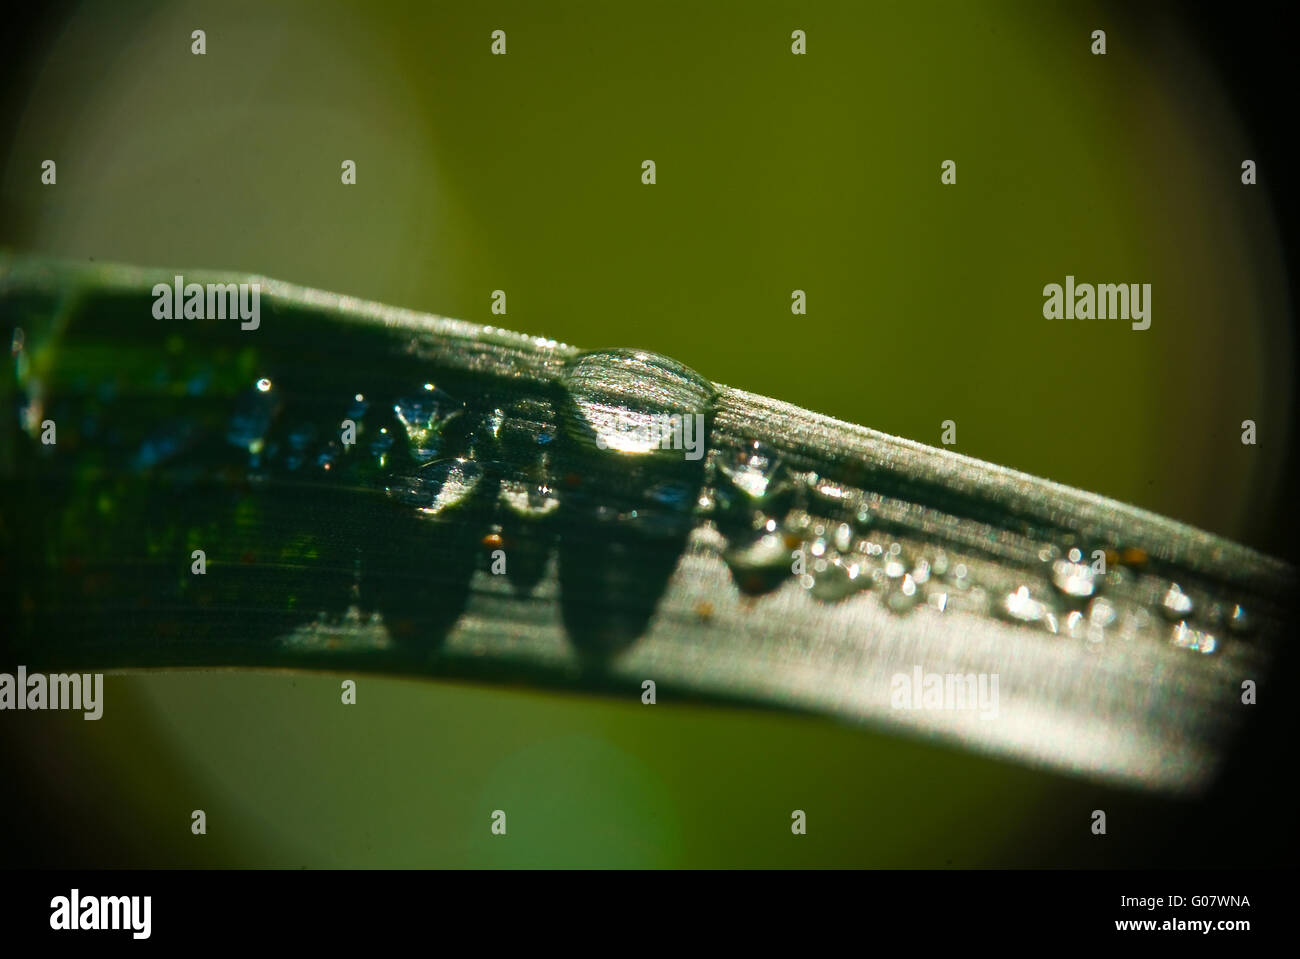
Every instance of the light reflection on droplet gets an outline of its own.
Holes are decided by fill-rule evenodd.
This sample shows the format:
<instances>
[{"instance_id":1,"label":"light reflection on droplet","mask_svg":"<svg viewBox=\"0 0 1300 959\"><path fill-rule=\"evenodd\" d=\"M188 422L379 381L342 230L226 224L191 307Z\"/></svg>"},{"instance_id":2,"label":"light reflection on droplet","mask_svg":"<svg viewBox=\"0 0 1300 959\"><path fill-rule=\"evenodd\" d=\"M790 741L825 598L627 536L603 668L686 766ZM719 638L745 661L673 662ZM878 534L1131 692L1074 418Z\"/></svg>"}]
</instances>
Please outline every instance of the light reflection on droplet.
<instances>
[{"instance_id":1,"label":"light reflection on droplet","mask_svg":"<svg viewBox=\"0 0 1300 959\"><path fill-rule=\"evenodd\" d=\"M998 605L998 612L1005 617L1015 621L1026 623L1038 623L1043 621L1048 613L1048 606L1032 598L1028 585L1022 585L1013 592L1002 597Z\"/></svg>"},{"instance_id":2,"label":"light reflection on droplet","mask_svg":"<svg viewBox=\"0 0 1300 959\"><path fill-rule=\"evenodd\" d=\"M1248 633L1253 629L1253 622L1243 607L1239 605L1234 605L1227 619L1227 625L1230 631L1240 634Z\"/></svg>"},{"instance_id":3,"label":"light reflection on droplet","mask_svg":"<svg viewBox=\"0 0 1300 959\"><path fill-rule=\"evenodd\" d=\"M1191 627L1185 621L1177 623L1172 629L1171 636L1171 643L1176 647L1207 654L1213 653L1217 648L1218 643L1216 637L1211 634Z\"/></svg>"},{"instance_id":4,"label":"light reflection on droplet","mask_svg":"<svg viewBox=\"0 0 1300 959\"><path fill-rule=\"evenodd\" d=\"M1090 597L1095 590L1095 575L1091 566L1072 560L1060 559L1052 563L1052 582L1059 591L1068 597L1079 599ZM1079 556L1078 549L1070 551L1072 557Z\"/></svg>"},{"instance_id":5,"label":"light reflection on droplet","mask_svg":"<svg viewBox=\"0 0 1300 959\"><path fill-rule=\"evenodd\" d=\"M1161 601L1161 610L1164 615L1171 620L1180 620L1190 616L1194 606L1192 599L1182 590L1179 584L1172 583Z\"/></svg>"}]
</instances>

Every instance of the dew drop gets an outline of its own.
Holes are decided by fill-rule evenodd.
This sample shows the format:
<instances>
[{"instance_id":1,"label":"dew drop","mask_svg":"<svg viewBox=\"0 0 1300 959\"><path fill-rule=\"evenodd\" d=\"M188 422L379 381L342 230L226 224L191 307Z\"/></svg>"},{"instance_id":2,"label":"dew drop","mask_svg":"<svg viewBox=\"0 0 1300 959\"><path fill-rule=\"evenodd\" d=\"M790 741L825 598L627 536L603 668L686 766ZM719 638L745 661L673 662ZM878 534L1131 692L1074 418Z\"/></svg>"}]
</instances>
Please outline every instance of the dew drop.
<instances>
[{"instance_id":1,"label":"dew drop","mask_svg":"<svg viewBox=\"0 0 1300 959\"><path fill-rule=\"evenodd\" d=\"M442 435L446 425L463 411L464 405L443 391L426 382L422 392L411 396L400 398L394 402L393 410L404 432L410 457L418 464L424 464L436 459L442 445Z\"/></svg>"},{"instance_id":2,"label":"dew drop","mask_svg":"<svg viewBox=\"0 0 1300 959\"><path fill-rule=\"evenodd\" d=\"M615 453L691 461L699 461L707 447L707 438L696 427L695 415L703 416L707 425L716 391L712 384L689 368L669 358L646 351L619 349L584 353L570 361L562 378L569 402L566 411L572 433L581 443ZM675 433L669 439L670 448L664 448L664 424L673 416L682 418L680 435ZM691 436L687 436L686 418L691 418Z\"/></svg>"},{"instance_id":3,"label":"dew drop","mask_svg":"<svg viewBox=\"0 0 1300 959\"><path fill-rule=\"evenodd\" d=\"M582 354L568 362L561 382L566 391L561 420L565 438L557 452L558 472L577 481L565 501L579 514L597 522L602 514L611 515L625 531L661 541L688 536L696 521L708 444L707 429L716 390L705 378L670 358L639 350L610 350Z\"/></svg>"},{"instance_id":4,"label":"dew drop","mask_svg":"<svg viewBox=\"0 0 1300 959\"><path fill-rule=\"evenodd\" d=\"M790 576L793 562L792 550L787 544L785 536L780 533L767 533L745 543L732 545L724 551L723 557L740 589L748 593L761 593L773 589Z\"/></svg>"},{"instance_id":5,"label":"dew drop","mask_svg":"<svg viewBox=\"0 0 1300 959\"><path fill-rule=\"evenodd\" d=\"M739 449L719 456L716 465L718 470L734 489L749 499L752 505L760 507L782 482L783 472L780 461L776 454L757 440Z\"/></svg>"},{"instance_id":6,"label":"dew drop","mask_svg":"<svg viewBox=\"0 0 1300 959\"><path fill-rule=\"evenodd\" d=\"M387 487L387 492L394 500L414 507L422 516L435 517L464 504L471 499L482 478L482 471L478 464L468 459L453 458L435 461L410 474L394 478Z\"/></svg>"},{"instance_id":7,"label":"dew drop","mask_svg":"<svg viewBox=\"0 0 1300 959\"><path fill-rule=\"evenodd\" d=\"M741 573L756 570L789 570L793 561L792 551L786 544L783 536L776 533L762 535L750 543L729 548L723 556L734 572Z\"/></svg>"},{"instance_id":8,"label":"dew drop","mask_svg":"<svg viewBox=\"0 0 1300 959\"><path fill-rule=\"evenodd\" d=\"M914 609L923 598L922 592L910 574L905 574L899 578L893 579L886 576L883 595L886 608L890 611L897 614L905 614Z\"/></svg>"}]
</instances>

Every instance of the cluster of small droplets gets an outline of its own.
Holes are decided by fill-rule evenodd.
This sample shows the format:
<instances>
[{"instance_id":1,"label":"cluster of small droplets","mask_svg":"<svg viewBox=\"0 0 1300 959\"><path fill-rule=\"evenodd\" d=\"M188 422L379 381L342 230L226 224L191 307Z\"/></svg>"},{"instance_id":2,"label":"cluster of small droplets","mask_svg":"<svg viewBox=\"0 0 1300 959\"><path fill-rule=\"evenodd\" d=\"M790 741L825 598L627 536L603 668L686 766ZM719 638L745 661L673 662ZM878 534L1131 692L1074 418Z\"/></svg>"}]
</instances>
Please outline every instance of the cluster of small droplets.
<instances>
[{"instance_id":1,"label":"cluster of small droplets","mask_svg":"<svg viewBox=\"0 0 1300 959\"><path fill-rule=\"evenodd\" d=\"M822 602L838 602L866 589L874 592L886 610L903 615L924 604L941 613L952 609L983 610L986 594L973 581L965 564L951 563L944 552L915 553L875 528L871 510L855 491L810 472L797 477L785 469L779 456L755 441L730 454L718 456L713 463L715 483L700 496L701 513L712 516L729 539L723 556L743 592L762 592L773 589L793 575L810 596ZM826 522L809 513L809 504L820 514L850 516L849 520Z\"/></svg>"},{"instance_id":2,"label":"cluster of small droplets","mask_svg":"<svg viewBox=\"0 0 1300 959\"><path fill-rule=\"evenodd\" d=\"M879 531L873 504L859 492L814 473L796 475L785 469L779 454L756 441L714 457L711 484L700 493L699 514L713 518L728 540L723 556L742 592L764 592L776 588L792 576L816 601L839 602L867 590L875 594L885 609L901 615L923 606L940 613L956 611L994 615L1008 622L1099 645L1109 638L1128 640L1152 632L1157 618L1143 605L1104 595L1108 590L1127 591L1146 558L1141 550L1087 552L1075 545L1044 547L1038 555L1045 568L1002 586L978 582L965 563L955 562L942 550L905 545ZM1212 654L1221 644L1212 629L1219 626L1240 634L1251 628L1243 607L1212 607L1202 623L1193 618L1197 606L1178 584L1170 584L1158 607L1171 622L1170 642L1176 647ZM838 521L818 517L845 517Z\"/></svg>"},{"instance_id":3,"label":"cluster of small droplets","mask_svg":"<svg viewBox=\"0 0 1300 959\"><path fill-rule=\"evenodd\" d=\"M1178 582L1171 582L1161 597L1159 603L1160 612L1170 624L1169 640L1176 647L1206 654L1215 652L1220 647L1222 630L1242 636L1252 630L1252 624L1244 608L1236 603L1226 607L1217 603L1207 605L1195 599Z\"/></svg>"}]
</instances>

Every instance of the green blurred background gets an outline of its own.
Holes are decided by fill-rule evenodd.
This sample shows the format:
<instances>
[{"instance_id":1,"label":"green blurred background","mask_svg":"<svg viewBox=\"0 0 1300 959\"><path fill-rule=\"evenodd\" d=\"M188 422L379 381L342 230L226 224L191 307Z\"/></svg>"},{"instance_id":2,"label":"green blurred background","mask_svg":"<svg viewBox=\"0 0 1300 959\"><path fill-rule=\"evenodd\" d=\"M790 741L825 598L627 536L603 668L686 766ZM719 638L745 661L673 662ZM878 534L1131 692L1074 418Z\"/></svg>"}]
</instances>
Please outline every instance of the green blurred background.
<instances>
[{"instance_id":1,"label":"green blurred background","mask_svg":"<svg viewBox=\"0 0 1300 959\"><path fill-rule=\"evenodd\" d=\"M957 421L957 451L1137 504L1276 553L1289 549L1279 525L1293 409L1291 306L1268 175L1244 188L1239 167L1258 150L1195 36L1172 10L1054 3L139 3L69 3L34 32L7 94L11 122L0 181L0 245L23 252L171 267L239 270L547 336L589 348L635 345L667 354L719 381L937 446L943 420ZM481 688L474 685L361 678L356 707L339 706L339 677L229 671L110 675L101 723L56 713L7 713L2 734L29 858L73 864L383 866L874 866L1160 864L1200 806L1138 796L813 718ZM1152 283L1152 328L1134 333L1124 321L1044 321L1042 287L1070 273L1080 281ZM1111 837L1098 843L1086 828L1092 808L1110 812ZM507 810L508 837L489 835L492 810ZM793 808L808 811L808 836L790 835ZM40 186L42 160L57 160L58 186ZM207 811L208 836L189 834L193 808ZM1090 55L1090 32L1107 30L1108 55ZM1240 444L1242 419L1257 421L1259 445ZM508 55L489 55L492 30L506 30ZM807 291L808 316L790 315L793 289ZM507 317L490 314L492 290L508 293ZM790 54L793 29L807 31L808 55ZM957 185L940 185L940 163L957 161ZM357 185L340 185L340 163L356 161ZM206 30L206 55L190 54L192 30ZM657 184L640 183L645 159L657 163Z\"/></svg>"}]
</instances>

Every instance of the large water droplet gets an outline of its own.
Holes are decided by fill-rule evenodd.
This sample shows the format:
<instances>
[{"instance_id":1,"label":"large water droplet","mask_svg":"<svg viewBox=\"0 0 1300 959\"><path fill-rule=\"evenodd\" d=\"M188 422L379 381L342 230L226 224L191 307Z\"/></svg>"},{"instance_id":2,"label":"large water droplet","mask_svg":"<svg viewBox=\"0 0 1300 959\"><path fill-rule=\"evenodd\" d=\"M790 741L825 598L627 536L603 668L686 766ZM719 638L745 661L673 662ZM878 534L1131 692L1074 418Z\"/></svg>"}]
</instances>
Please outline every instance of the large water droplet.
<instances>
[{"instance_id":1,"label":"large water droplet","mask_svg":"<svg viewBox=\"0 0 1300 959\"><path fill-rule=\"evenodd\" d=\"M667 357L645 351L619 349L586 353L570 361L563 380L569 399L568 418L579 442L617 453L699 461L708 447L703 427L708 422L716 392L712 384L687 367Z\"/></svg>"},{"instance_id":2,"label":"large water droplet","mask_svg":"<svg viewBox=\"0 0 1300 959\"><path fill-rule=\"evenodd\" d=\"M561 379L564 397L554 458L564 491L560 509L567 525L559 543L563 618L574 642L584 653L603 657L630 643L644 630L685 546L692 527L704 470L715 388L697 373L666 357L638 350L610 350L583 354L569 361Z\"/></svg>"},{"instance_id":3,"label":"large water droplet","mask_svg":"<svg viewBox=\"0 0 1300 959\"><path fill-rule=\"evenodd\" d=\"M599 519L602 515L621 516L652 534L684 535L693 524L708 443L706 429L715 392L713 386L697 374L671 359L642 351L616 350L584 354L570 362L563 381L567 391L563 415L565 440L555 452L556 474L564 478L565 500L573 509Z\"/></svg>"}]
</instances>

